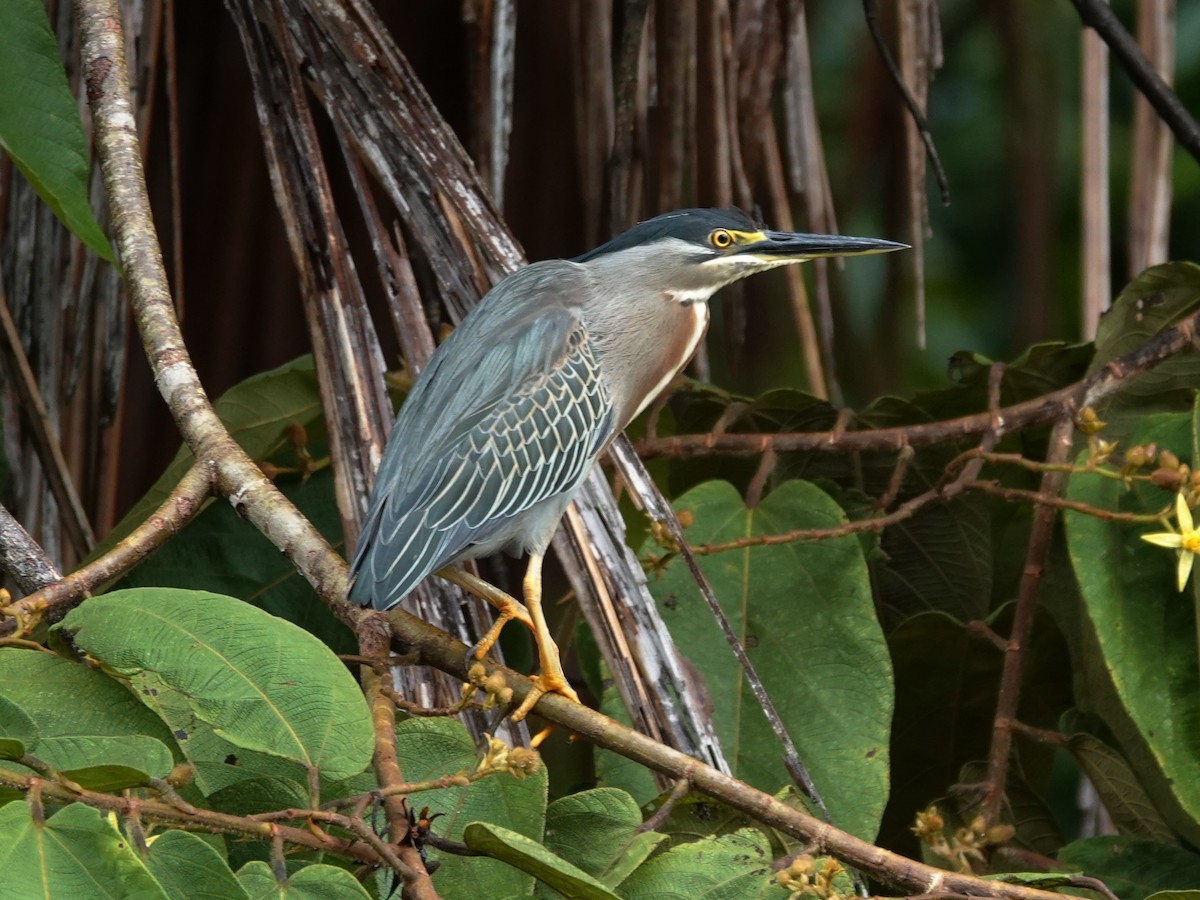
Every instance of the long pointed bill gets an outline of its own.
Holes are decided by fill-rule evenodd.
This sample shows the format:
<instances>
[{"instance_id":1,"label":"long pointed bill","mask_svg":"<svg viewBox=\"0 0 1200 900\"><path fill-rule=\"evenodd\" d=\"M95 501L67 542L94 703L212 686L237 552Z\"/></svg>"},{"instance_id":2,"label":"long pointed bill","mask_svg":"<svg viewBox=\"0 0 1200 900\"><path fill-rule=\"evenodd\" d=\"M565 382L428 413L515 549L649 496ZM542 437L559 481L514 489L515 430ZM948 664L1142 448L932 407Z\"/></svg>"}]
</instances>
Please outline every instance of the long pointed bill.
<instances>
[{"instance_id":1,"label":"long pointed bill","mask_svg":"<svg viewBox=\"0 0 1200 900\"><path fill-rule=\"evenodd\" d=\"M739 248L738 255L753 255L768 261L782 260L795 261L825 257L835 257L884 253L910 248L905 244L881 239L846 236L767 231L763 232L765 239Z\"/></svg>"}]
</instances>

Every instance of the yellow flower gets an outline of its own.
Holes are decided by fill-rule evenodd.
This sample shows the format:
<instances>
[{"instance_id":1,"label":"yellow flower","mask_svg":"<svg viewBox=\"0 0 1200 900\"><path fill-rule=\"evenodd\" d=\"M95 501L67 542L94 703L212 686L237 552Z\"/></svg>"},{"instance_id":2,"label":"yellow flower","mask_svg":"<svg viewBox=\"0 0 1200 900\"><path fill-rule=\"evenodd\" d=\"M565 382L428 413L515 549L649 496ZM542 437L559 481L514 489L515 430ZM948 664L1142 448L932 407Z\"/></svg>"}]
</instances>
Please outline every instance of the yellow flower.
<instances>
[{"instance_id":1,"label":"yellow flower","mask_svg":"<svg viewBox=\"0 0 1200 900\"><path fill-rule=\"evenodd\" d=\"M1190 575L1196 554L1200 552L1200 530L1195 529L1191 512L1181 492L1176 497L1176 515L1180 530L1178 534L1173 531L1141 535L1142 539L1158 546L1178 550L1178 562L1177 575L1179 592L1183 591Z\"/></svg>"}]
</instances>

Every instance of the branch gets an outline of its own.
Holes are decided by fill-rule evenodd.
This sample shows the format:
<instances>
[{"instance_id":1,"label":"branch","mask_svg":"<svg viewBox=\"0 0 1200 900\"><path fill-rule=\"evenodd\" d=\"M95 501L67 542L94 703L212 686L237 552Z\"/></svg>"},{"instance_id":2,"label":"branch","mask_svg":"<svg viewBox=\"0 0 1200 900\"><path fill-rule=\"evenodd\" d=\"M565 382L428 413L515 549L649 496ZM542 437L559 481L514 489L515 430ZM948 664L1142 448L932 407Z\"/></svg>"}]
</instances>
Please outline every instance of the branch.
<instances>
[{"instance_id":1,"label":"branch","mask_svg":"<svg viewBox=\"0 0 1200 900\"><path fill-rule=\"evenodd\" d=\"M687 779L699 790L764 824L813 845L816 853L835 856L868 875L903 889L924 892L952 892L1017 900L1050 900L1058 895L1018 885L1001 883L939 870L895 854L859 839L631 729L587 707L557 695L542 695L535 708L539 715L608 749L676 780ZM403 610L393 609L387 615L392 625L393 651L416 654L421 664L429 665L463 680L467 679L467 646ZM514 692L513 703L520 704L532 685L529 679L507 668L484 662L485 678L500 672Z\"/></svg>"},{"instance_id":2,"label":"branch","mask_svg":"<svg viewBox=\"0 0 1200 900\"><path fill-rule=\"evenodd\" d=\"M397 761L395 735L395 708L384 691L384 679L391 680L390 671L382 675L371 666L362 669L362 685L370 708L375 735L372 761L378 786L383 792L383 803L387 819L390 840L404 866L401 872L404 882L403 896L412 900L437 900L437 896L418 849L408 838L409 830L408 813L405 798L398 789L405 784ZM363 619L358 636L361 651L364 656L375 658L386 657L388 652L388 637L385 620L380 615Z\"/></svg>"},{"instance_id":3,"label":"branch","mask_svg":"<svg viewBox=\"0 0 1200 900\"><path fill-rule=\"evenodd\" d=\"M212 466L196 462L184 475L162 504L149 518L103 555L65 577L46 580L30 588L33 592L21 600L0 609L0 614L11 618L0 623L0 636L15 630L25 632L32 621L47 613L61 613L75 605L93 588L128 572L179 531L188 520L199 511L212 489Z\"/></svg>"},{"instance_id":4,"label":"branch","mask_svg":"<svg viewBox=\"0 0 1200 900\"><path fill-rule=\"evenodd\" d=\"M1043 571L1052 539L1058 509L1054 505L1042 504L1035 510L1011 631L1006 645L986 778L982 815L988 825L999 822L999 814L1004 799L1007 768L1012 738L1012 723L1015 719L1020 695L1023 652L1031 633ZM1070 418L1062 418L1056 424L1051 435L1046 461L1052 465L1064 462L1070 454L1073 424ZM1039 493L1044 497L1056 497L1062 490L1066 477L1065 472L1053 470L1043 474Z\"/></svg>"},{"instance_id":5,"label":"branch","mask_svg":"<svg viewBox=\"0 0 1200 900\"><path fill-rule=\"evenodd\" d=\"M0 768L0 784L66 805L75 802L124 816L136 815L162 824L265 840L278 836L288 843L311 850L331 852L375 866L387 865L386 860L367 843L359 840L345 840L326 835L317 835L308 830L207 810L182 803L178 805L163 800L118 796L67 784L52 777L37 777ZM339 816L334 823L355 829L348 818Z\"/></svg>"},{"instance_id":6,"label":"branch","mask_svg":"<svg viewBox=\"0 0 1200 900\"><path fill-rule=\"evenodd\" d=\"M312 524L276 488L234 440L216 414L190 361L174 310L149 203L130 96L123 29L117 0L76 0L81 37L81 63L95 130L95 145L110 206L112 232L127 281L132 312L157 385L184 440L199 461L213 465L216 490L291 560L337 617L354 629L364 612L345 603L346 566Z\"/></svg>"},{"instance_id":7,"label":"branch","mask_svg":"<svg viewBox=\"0 0 1200 900\"><path fill-rule=\"evenodd\" d=\"M983 412L943 421L880 429L845 431L837 427L827 432L768 434L744 434L716 433L646 438L636 444L637 453L644 459L660 457L686 458L711 454L734 456L758 455L770 449L776 452L830 452L898 450L906 446L919 447L978 437L994 429L998 435L1054 421L1065 415L1071 416L1113 394L1129 379L1152 369L1160 363L1193 345L1200 329L1200 312L1196 312L1158 333L1138 349L1118 359L1073 384L1050 393L997 410Z\"/></svg>"},{"instance_id":8,"label":"branch","mask_svg":"<svg viewBox=\"0 0 1200 900\"><path fill-rule=\"evenodd\" d=\"M1108 46L1125 70L1134 84L1172 131L1182 147L1200 162L1200 126L1183 105L1171 87L1162 79L1107 3L1102 0L1071 0L1085 26L1092 27Z\"/></svg>"},{"instance_id":9,"label":"branch","mask_svg":"<svg viewBox=\"0 0 1200 900\"><path fill-rule=\"evenodd\" d=\"M32 591L59 578L60 574L42 548L7 509L0 504L0 568L14 579L22 591Z\"/></svg>"}]
</instances>

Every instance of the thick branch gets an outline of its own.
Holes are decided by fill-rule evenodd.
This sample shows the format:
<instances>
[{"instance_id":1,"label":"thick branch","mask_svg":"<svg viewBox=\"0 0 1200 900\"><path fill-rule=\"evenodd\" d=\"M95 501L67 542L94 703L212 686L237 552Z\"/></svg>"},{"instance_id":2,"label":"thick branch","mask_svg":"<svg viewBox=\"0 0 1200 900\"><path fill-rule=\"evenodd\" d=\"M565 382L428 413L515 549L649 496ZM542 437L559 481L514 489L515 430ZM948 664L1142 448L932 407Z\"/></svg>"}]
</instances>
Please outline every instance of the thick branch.
<instances>
[{"instance_id":1,"label":"thick branch","mask_svg":"<svg viewBox=\"0 0 1200 900\"><path fill-rule=\"evenodd\" d=\"M758 822L813 844L813 852L833 855L870 876L903 889L934 893L953 892L1018 900L1052 900L1054 894L1017 885L1004 884L936 869L876 847L647 737L587 707L548 693L536 705L537 714L610 750L675 779L687 779L702 792L754 818ZM388 612L393 632L393 649L401 653L415 653L420 662L466 680L467 647L438 629L398 609ZM530 688L531 680L503 667L486 664L487 675L500 671L514 690L513 703L520 703Z\"/></svg>"},{"instance_id":2,"label":"thick branch","mask_svg":"<svg viewBox=\"0 0 1200 900\"><path fill-rule=\"evenodd\" d=\"M59 612L77 603L90 590L129 571L180 530L189 519L198 512L212 488L212 465L197 462L190 468L160 507L144 522L106 553L79 569L62 578L55 577L31 586L29 595L3 609L3 614L11 618L0 623L0 636L22 626L30 618L50 612Z\"/></svg>"},{"instance_id":3,"label":"thick branch","mask_svg":"<svg viewBox=\"0 0 1200 900\"><path fill-rule=\"evenodd\" d=\"M80 27L82 68L95 129L95 142L110 206L113 236L126 277L134 318L157 385L186 444L199 460L213 463L217 490L282 551L336 614L353 628L364 613L345 604L345 566L320 534L277 489L233 439L215 413L187 353L171 299L159 244L150 209L130 96L118 0L76 0Z\"/></svg>"}]
</instances>

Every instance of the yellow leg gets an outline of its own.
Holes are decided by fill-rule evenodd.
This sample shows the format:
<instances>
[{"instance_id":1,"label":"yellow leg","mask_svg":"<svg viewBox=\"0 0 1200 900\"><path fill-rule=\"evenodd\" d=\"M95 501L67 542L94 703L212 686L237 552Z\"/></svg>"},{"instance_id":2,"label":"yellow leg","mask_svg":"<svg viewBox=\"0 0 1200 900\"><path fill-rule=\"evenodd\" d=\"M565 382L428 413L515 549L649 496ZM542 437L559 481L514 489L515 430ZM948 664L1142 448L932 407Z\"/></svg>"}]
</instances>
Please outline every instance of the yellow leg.
<instances>
[{"instance_id":1,"label":"yellow leg","mask_svg":"<svg viewBox=\"0 0 1200 900\"><path fill-rule=\"evenodd\" d=\"M539 554L531 554L523 586L524 599L531 619L539 656L541 672L532 678L533 686L518 709L511 715L514 722L524 718L544 693L555 692L577 702L579 698L567 681L562 669L558 649L547 627L542 608L542 591L541 570L543 557Z\"/></svg>"},{"instance_id":2,"label":"yellow leg","mask_svg":"<svg viewBox=\"0 0 1200 900\"><path fill-rule=\"evenodd\" d=\"M498 611L499 616L480 641L472 647L470 656L476 659L484 658L498 639L503 627L510 621L516 619L536 633L532 619L525 607L508 594L462 569L452 566L448 566L439 571L438 575L489 603Z\"/></svg>"}]
</instances>

